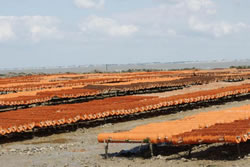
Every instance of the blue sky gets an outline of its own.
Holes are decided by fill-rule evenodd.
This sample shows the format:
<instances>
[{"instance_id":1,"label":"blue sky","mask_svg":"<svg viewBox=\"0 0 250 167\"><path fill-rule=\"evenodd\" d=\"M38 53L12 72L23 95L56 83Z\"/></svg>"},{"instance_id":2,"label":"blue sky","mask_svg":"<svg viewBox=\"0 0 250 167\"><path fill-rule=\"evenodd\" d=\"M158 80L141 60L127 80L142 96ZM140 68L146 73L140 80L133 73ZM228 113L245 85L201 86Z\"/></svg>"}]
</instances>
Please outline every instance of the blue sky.
<instances>
[{"instance_id":1,"label":"blue sky","mask_svg":"<svg viewBox=\"0 0 250 167\"><path fill-rule=\"evenodd\" d=\"M162 62L202 60L218 60L225 59L229 60L250 58L250 1L242 0L148 0L31 0L0 0L1 4L0 9L0 68L31 67L62 66L93 64L116 64L155 62Z\"/></svg>"}]
</instances>

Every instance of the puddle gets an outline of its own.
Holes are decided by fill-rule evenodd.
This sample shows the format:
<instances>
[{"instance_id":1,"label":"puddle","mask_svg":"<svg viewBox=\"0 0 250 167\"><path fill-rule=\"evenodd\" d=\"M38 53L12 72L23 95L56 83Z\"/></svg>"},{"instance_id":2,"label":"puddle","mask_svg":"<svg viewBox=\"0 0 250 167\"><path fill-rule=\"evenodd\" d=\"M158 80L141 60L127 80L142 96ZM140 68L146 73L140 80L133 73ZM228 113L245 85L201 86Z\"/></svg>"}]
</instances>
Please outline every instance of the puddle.
<instances>
[{"instance_id":1,"label":"puddle","mask_svg":"<svg viewBox=\"0 0 250 167\"><path fill-rule=\"evenodd\" d=\"M71 139L60 138L60 139L49 140L37 141L26 143L24 144L63 144L73 142L73 140Z\"/></svg>"}]
</instances>

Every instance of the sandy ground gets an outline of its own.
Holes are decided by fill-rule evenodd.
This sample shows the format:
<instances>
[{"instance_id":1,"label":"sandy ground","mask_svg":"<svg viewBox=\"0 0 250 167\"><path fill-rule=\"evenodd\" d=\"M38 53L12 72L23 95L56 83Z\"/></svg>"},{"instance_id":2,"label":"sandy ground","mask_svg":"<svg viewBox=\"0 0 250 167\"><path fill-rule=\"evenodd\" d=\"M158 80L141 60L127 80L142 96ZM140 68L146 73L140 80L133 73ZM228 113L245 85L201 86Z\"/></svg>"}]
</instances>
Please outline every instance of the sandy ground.
<instances>
[{"instance_id":1,"label":"sandy ground","mask_svg":"<svg viewBox=\"0 0 250 167\"><path fill-rule=\"evenodd\" d=\"M186 158L188 148L184 147L177 147L165 146L160 149L160 154L151 158L145 158L148 152L146 144L142 146L143 155L139 152L140 144L115 144L113 143L109 145L109 155L111 157L105 160L103 156L105 144L97 142L97 134L104 132L113 132L121 130L127 130L135 127L139 125L170 120L174 120L198 113L234 107L243 105L250 104L249 100L238 102L231 102L221 105L217 105L205 108L189 110L184 112L182 111L176 114L170 114L151 118L134 120L125 122L110 124L112 123L90 128L82 128L72 132L51 135L46 137L35 137L29 140L7 143L0 145L0 166L6 167L27 166L41 167L68 166L72 167L85 166L117 167L140 166L146 167L151 166L191 166L209 167L216 166L249 166L250 162L250 143L241 144L241 151L244 158L237 159L238 155L236 145L226 145L222 144L204 145L196 146L193 150L191 158Z\"/></svg>"},{"instance_id":2,"label":"sandy ground","mask_svg":"<svg viewBox=\"0 0 250 167\"><path fill-rule=\"evenodd\" d=\"M145 96L152 96L167 97L181 94L192 93L196 91L202 91L215 89L224 88L222 87L236 86L244 84L250 84L250 80L244 80L246 81L236 82L215 82L207 84L201 85L193 85L193 86L182 89L171 91L158 93L144 94L142 95ZM134 95L137 96L142 96L140 95Z\"/></svg>"}]
</instances>

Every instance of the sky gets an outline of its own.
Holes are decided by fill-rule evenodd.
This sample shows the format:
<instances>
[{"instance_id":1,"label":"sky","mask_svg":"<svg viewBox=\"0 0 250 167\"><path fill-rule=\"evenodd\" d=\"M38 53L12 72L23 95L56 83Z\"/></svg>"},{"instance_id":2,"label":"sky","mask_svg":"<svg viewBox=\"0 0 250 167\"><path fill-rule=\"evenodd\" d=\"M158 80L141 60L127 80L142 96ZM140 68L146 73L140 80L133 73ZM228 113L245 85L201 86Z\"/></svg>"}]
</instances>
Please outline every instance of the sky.
<instances>
[{"instance_id":1,"label":"sky","mask_svg":"<svg viewBox=\"0 0 250 167\"><path fill-rule=\"evenodd\" d=\"M246 59L250 59L250 1L246 0L128 0L7 0L0 0L0 69L5 68L53 67L58 66L65 66L95 64L119 64L140 63L159 62L192 61L225 60Z\"/></svg>"}]
</instances>

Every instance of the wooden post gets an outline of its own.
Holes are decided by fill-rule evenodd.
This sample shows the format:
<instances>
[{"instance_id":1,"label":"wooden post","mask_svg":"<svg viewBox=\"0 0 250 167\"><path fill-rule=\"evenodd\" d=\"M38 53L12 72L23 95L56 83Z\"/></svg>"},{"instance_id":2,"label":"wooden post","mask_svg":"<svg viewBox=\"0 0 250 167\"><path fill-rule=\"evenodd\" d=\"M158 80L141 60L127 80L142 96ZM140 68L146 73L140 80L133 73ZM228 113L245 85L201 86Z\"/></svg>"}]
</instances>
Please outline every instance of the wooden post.
<instances>
[{"instance_id":1,"label":"wooden post","mask_svg":"<svg viewBox=\"0 0 250 167\"><path fill-rule=\"evenodd\" d=\"M105 159L109 158L108 157L108 143L109 145L108 141L105 140L104 143L106 143L105 148Z\"/></svg>"},{"instance_id":2,"label":"wooden post","mask_svg":"<svg viewBox=\"0 0 250 167\"><path fill-rule=\"evenodd\" d=\"M150 143L149 144L150 154L152 158L153 156L153 145L154 144Z\"/></svg>"},{"instance_id":3,"label":"wooden post","mask_svg":"<svg viewBox=\"0 0 250 167\"><path fill-rule=\"evenodd\" d=\"M143 143L142 141L139 149L140 153L142 152L142 147Z\"/></svg>"},{"instance_id":4,"label":"wooden post","mask_svg":"<svg viewBox=\"0 0 250 167\"><path fill-rule=\"evenodd\" d=\"M108 123L107 122L107 118L106 117L102 118L104 119L104 124Z\"/></svg>"},{"instance_id":5,"label":"wooden post","mask_svg":"<svg viewBox=\"0 0 250 167\"><path fill-rule=\"evenodd\" d=\"M188 153L188 158L191 158L192 146L190 146Z\"/></svg>"},{"instance_id":6,"label":"wooden post","mask_svg":"<svg viewBox=\"0 0 250 167\"><path fill-rule=\"evenodd\" d=\"M238 158L242 158L241 157L240 145L241 144L237 143L237 148L238 154Z\"/></svg>"}]
</instances>

